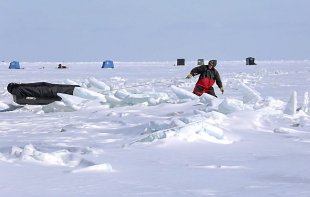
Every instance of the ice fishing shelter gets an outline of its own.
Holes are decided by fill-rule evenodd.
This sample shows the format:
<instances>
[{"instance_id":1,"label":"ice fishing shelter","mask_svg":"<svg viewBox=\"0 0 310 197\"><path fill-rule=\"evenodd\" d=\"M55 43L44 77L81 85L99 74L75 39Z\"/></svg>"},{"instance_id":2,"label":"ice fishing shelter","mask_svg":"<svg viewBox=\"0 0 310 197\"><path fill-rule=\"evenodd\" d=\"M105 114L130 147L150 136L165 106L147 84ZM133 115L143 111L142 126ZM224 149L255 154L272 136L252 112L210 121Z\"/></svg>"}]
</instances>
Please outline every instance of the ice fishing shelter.
<instances>
[{"instance_id":1,"label":"ice fishing shelter","mask_svg":"<svg viewBox=\"0 0 310 197\"><path fill-rule=\"evenodd\" d=\"M204 59L198 59L197 61L197 65L204 65Z\"/></svg>"},{"instance_id":2,"label":"ice fishing shelter","mask_svg":"<svg viewBox=\"0 0 310 197\"><path fill-rule=\"evenodd\" d=\"M252 57L248 57L247 59L246 57L246 65L256 65L255 60L256 59Z\"/></svg>"},{"instance_id":3,"label":"ice fishing shelter","mask_svg":"<svg viewBox=\"0 0 310 197\"><path fill-rule=\"evenodd\" d=\"M59 64L58 67L58 69L66 69L68 67L61 64Z\"/></svg>"},{"instance_id":4,"label":"ice fishing shelter","mask_svg":"<svg viewBox=\"0 0 310 197\"><path fill-rule=\"evenodd\" d=\"M114 64L112 60L107 60L103 62L102 67L103 68L114 68Z\"/></svg>"},{"instance_id":5,"label":"ice fishing shelter","mask_svg":"<svg viewBox=\"0 0 310 197\"><path fill-rule=\"evenodd\" d=\"M9 69L20 69L20 63L17 61L12 61L9 66Z\"/></svg>"},{"instance_id":6,"label":"ice fishing shelter","mask_svg":"<svg viewBox=\"0 0 310 197\"><path fill-rule=\"evenodd\" d=\"M177 66L184 66L185 64L185 59L177 59Z\"/></svg>"}]
</instances>

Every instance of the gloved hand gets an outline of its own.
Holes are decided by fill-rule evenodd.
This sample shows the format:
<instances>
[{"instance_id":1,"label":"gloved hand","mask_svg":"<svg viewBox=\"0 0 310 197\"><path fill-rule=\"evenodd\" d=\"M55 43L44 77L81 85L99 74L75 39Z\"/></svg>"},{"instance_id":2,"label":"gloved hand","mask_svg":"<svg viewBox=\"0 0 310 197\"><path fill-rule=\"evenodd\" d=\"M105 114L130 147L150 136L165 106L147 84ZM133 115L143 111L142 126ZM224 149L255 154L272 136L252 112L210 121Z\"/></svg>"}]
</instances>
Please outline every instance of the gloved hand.
<instances>
[{"instance_id":1,"label":"gloved hand","mask_svg":"<svg viewBox=\"0 0 310 197\"><path fill-rule=\"evenodd\" d=\"M190 74L189 74L185 77L187 78L189 78L187 79L194 77Z\"/></svg>"},{"instance_id":2,"label":"gloved hand","mask_svg":"<svg viewBox=\"0 0 310 197\"><path fill-rule=\"evenodd\" d=\"M222 87L221 86L220 90L222 93L223 95L224 91L224 88Z\"/></svg>"}]
</instances>

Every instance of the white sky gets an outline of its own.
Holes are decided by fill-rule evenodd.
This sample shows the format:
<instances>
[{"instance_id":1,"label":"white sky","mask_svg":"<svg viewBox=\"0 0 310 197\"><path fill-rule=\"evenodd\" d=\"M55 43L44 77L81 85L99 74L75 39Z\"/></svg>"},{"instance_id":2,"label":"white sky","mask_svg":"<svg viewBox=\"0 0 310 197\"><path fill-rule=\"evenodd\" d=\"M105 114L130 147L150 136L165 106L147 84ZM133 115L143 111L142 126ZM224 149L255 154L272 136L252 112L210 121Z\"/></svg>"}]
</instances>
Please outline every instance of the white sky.
<instances>
[{"instance_id":1,"label":"white sky","mask_svg":"<svg viewBox=\"0 0 310 197\"><path fill-rule=\"evenodd\" d=\"M0 61L18 60L23 61L99 61L107 59L118 61L151 61L174 60L180 57L193 60L200 58L230 60L241 60L248 56L252 56L262 60L277 59L310 59L310 30L309 13L310 1L306 0L206 0L71 0L26 0L0 0Z\"/></svg>"}]
</instances>

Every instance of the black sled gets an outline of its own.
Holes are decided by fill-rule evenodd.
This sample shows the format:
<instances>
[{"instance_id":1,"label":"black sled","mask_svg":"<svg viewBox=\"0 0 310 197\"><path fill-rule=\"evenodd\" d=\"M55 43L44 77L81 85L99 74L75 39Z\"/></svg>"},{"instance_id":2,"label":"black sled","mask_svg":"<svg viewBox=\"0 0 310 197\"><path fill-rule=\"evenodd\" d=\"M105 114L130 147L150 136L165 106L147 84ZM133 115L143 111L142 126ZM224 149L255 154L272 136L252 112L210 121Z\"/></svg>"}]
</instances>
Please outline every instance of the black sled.
<instances>
[{"instance_id":1,"label":"black sled","mask_svg":"<svg viewBox=\"0 0 310 197\"><path fill-rule=\"evenodd\" d=\"M59 101L62 99L56 94L59 93L73 95L74 88L77 87L81 87L77 85L75 85L53 84L45 82L38 82L34 83L20 83L22 84L14 83L9 83L7 87L8 92L10 92L13 96L13 101L21 105L26 105L24 104L33 105L46 105L51 103L55 101Z\"/></svg>"}]
</instances>

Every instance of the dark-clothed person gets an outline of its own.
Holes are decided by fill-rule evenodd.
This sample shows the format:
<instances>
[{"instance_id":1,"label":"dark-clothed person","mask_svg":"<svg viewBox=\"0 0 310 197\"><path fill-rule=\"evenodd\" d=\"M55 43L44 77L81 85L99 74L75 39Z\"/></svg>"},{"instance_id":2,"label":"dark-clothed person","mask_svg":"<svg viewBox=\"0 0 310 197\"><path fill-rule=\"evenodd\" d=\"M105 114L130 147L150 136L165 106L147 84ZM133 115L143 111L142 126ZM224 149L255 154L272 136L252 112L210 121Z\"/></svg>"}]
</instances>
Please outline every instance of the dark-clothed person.
<instances>
[{"instance_id":1,"label":"dark-clothed person","mask_svg":"<svg viewBox=\"0 0 310 197\"><path fill-rule=\"evenodd\" d=\"M217 97L214 91L213 85L215 82L220 89L223 95L224 90L220 76L218 72L215 68L217 64L217 60L210 60L207 65L203 65L196 67L191 70L190 74L188 74L186 78L190 78L194 76L199 74L200 75L198 80L193 91L193 93L199 96L200 96L204 93L207 93L213 96Z\"/></svg>"}]
</instances>

